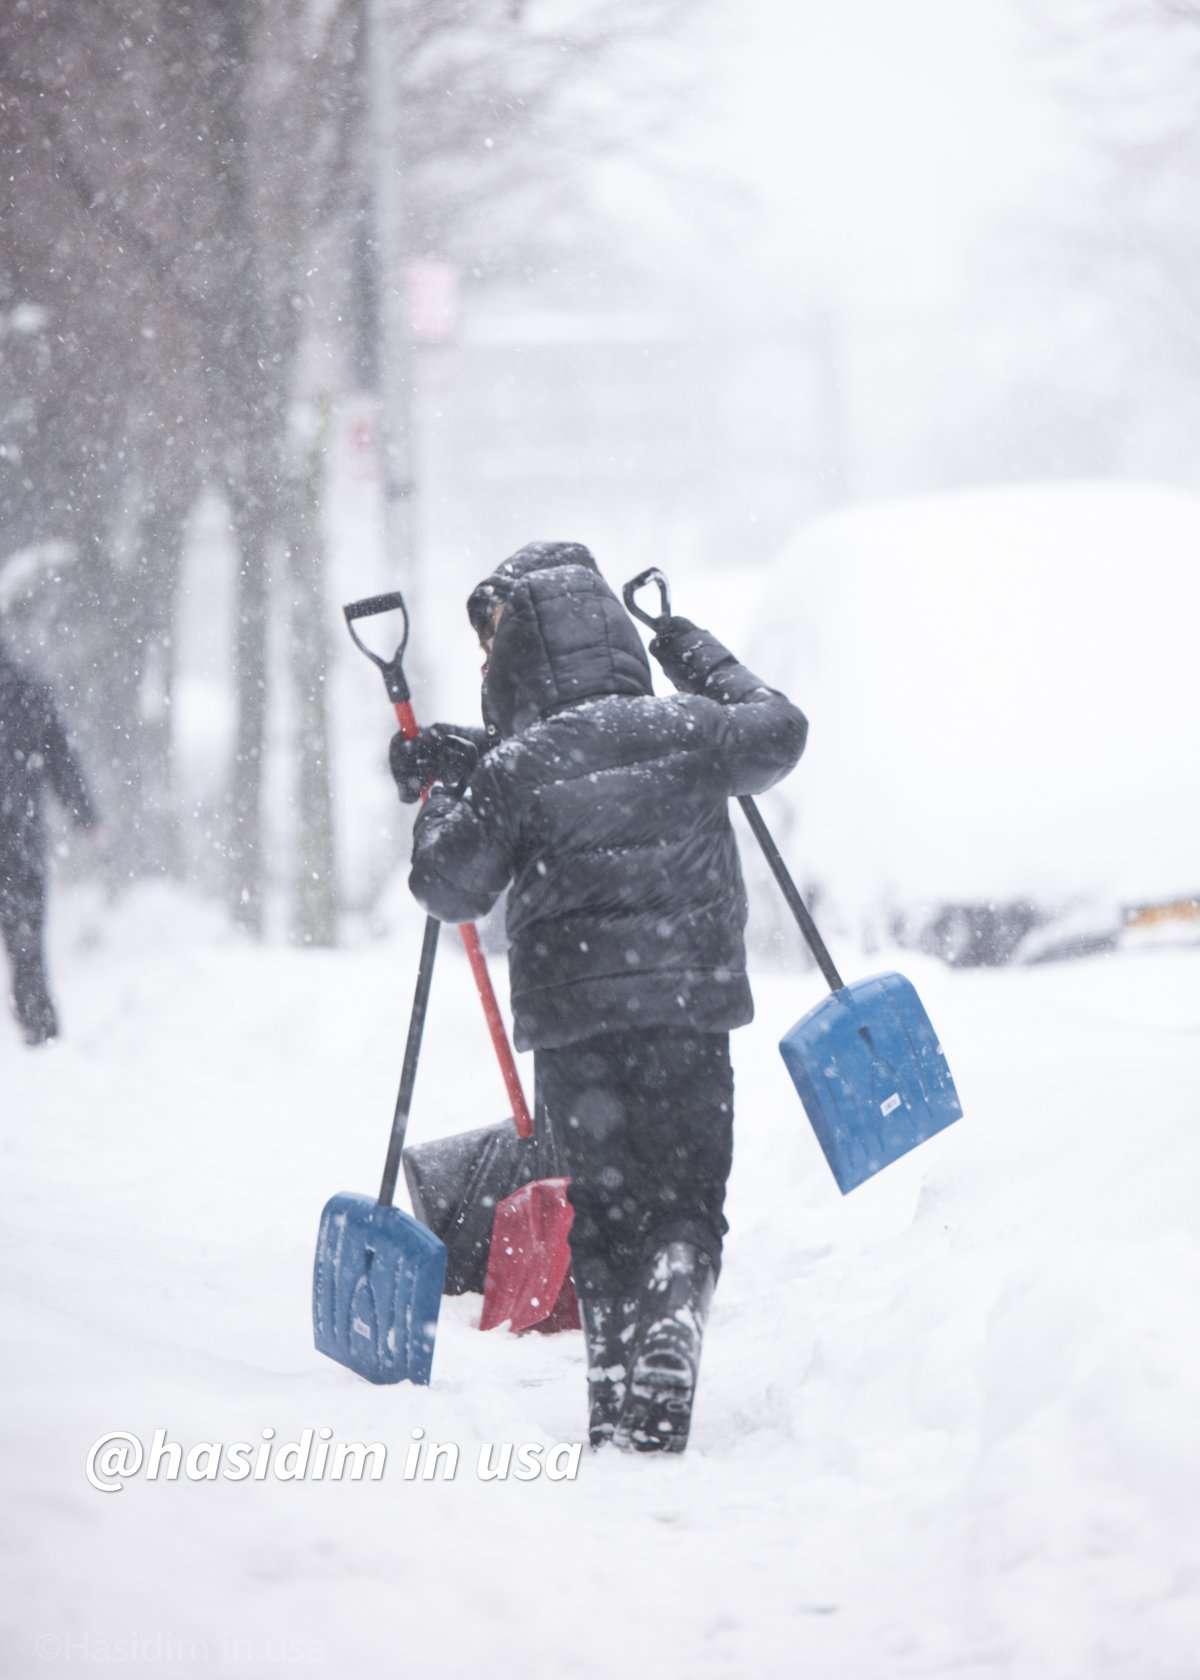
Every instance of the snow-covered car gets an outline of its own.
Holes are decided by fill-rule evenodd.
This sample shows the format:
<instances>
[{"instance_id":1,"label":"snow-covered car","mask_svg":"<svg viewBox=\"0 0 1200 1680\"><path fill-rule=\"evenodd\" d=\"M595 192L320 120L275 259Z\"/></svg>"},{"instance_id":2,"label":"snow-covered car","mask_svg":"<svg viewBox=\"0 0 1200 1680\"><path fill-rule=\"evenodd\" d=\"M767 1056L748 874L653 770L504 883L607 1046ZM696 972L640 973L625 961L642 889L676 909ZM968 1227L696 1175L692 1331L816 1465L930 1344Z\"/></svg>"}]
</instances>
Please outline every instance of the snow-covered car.
<instances>
[{"instance_id":1,"label":"snow-covered car","mask_svg":"<svg viewBox=\"0 0 1200 1680\"><path fill-rule=\"evenodd\" d=\"M965 491L849 509L812 522L777 556L760 597L747 657L764 675L785 685L810 716L809 746L799 769L771 799L798 874L816 885L830 922L849 933L920 946L958 964L1035 961L1144 938L1200 938L1200 496L1162 486L1113 480Z\"/></svg>"}]
</instances>

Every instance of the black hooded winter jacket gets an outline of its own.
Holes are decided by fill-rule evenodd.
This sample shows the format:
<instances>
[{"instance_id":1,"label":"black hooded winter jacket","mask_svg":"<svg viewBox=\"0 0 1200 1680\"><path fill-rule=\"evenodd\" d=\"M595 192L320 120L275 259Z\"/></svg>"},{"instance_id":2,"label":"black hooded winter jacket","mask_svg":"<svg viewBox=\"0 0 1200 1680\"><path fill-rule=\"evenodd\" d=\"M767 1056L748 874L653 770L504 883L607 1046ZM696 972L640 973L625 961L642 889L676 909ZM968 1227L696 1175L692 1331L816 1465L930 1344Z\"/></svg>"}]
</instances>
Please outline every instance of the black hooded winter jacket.
<instances>
[{"instance_id":1,"label":"black hooded winter jacket","mask_svg":"<svg viewBox=\"0 0 1200 1680\"><path fill-rule=\"evenodd\" d=\"M514 1035L518 1049L552 1048L607 1032L667 1025L724 1032L753 1018L743 939L747 906L727 799L766 790L796 763L805 745L806 719L784 696L761 683L705 631L690 629L683 655L696 693L654 698L648 661L633 623L580 544L538 544L521 551L474 591L469 608L477 629L500 600L505 606L484 680L484 717L496 745L482 757L461 798L435 787L415 823L411 889L431 915L456 923L480 918L511 883L507 914Z\"/></svg>"}]
</instances>

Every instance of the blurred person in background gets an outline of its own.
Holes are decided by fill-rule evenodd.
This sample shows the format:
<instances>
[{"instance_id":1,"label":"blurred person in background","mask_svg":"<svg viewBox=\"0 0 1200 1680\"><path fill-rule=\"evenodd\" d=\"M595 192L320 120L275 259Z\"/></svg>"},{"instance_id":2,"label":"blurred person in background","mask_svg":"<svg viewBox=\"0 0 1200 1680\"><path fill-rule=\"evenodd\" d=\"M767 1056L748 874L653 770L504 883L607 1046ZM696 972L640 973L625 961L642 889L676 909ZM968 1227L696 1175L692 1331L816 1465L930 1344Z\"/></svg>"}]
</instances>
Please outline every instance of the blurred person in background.
<instances>
[{"instance_id":1,"label":"blurred person in background","mask_svg":"<svg viewBox=\"0 0 1200 1680\"><path fill-rule=\"evenodd\" d=\"M10 964L13 1008L27 1045L37 1046L57 1037L58 1023L47 980L44 945L47 880L47 844L43 806L47 783L79 829L94 830L98 820L84 776L48 687L32 678L14 662L0 635L0 927Z\"/></svg>"}]
</instances>

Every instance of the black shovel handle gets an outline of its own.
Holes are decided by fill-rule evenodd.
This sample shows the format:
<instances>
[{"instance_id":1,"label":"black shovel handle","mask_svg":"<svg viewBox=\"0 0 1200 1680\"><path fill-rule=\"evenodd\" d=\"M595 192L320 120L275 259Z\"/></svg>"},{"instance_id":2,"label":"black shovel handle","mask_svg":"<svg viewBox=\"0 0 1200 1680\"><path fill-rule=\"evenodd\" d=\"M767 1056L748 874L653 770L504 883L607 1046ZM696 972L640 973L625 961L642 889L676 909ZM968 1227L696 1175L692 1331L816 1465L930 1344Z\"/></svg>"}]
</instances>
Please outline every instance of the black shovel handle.
<instances>
[{"instance_id":1,"label":"black shovel handle","mask_svg":"<svg viewBox=\"0 0 1200 1680\"><path fill-rule=\"evenodd\" d=\"M410 621L402 593L393 590L344 605L343 612L351 638L362 653L380 669L405 737L414 738L418 732L410 702L411 696L403 670L403 658L409 637ZM400 1081L379 1196L379 1205L392 1206L410 1112L441 924L429 916L426 923ZM376 652L360 637L354 625L357 620L397 611L402 615L403 635L391 659Z\"/></svg>"},{"instance_id":2,"label":"black shovel handle","mask_svg":"<svg viewBox=\"0 0 1200 1680\"><path fill-rule=\"evenodd\" d=\"M431 915L426 921L404 1059L383 1176L378 1201L383 1206L392 1206L409 1118L441 924Z\"/></svg>"},{"instance_id":3,"label":"black shovel handle","mask_svg":"<svg viewBox=\"0 0 1200 1680\"><path fill-rule=\"evenodd\" d=\"M394 591L362 599L344 606L343 611L349 632L355 644L379 669L383 675L389 697L397 706L407 703L412 698L403 670L403 658L409 637L410 623L405 602L400 592ZM378 654L362 640L355 628L356 620L399 610L403 619L403 636L391 659Z\"/></svg>"},{"instance_id":4,"label":"black shovel handle","mask_svg":"<svg viewBox=\"0 0 1200 1680\"><path fill-rule=\"evenodd\" d=\"M843 989L844 983L752 796L738 796L738 802L827 984L833 992ZM669 584L660 569L652 566L624 585L623 597L626 608L631 614L658 634L671 615ZM661 611L658 616L652 616L637 605L635 597L638 590L652 583L659 588Z\"/></svg>"},{"instance_id":5,"label":"black shovel handle","mask_svg":"<svg viewBox=\"0 0 1200 1680\"><path fill-rule=\"evenodd\" d=\"M822 938L786 866L753 798L749 796L738 796L738 801L775 877L826 982L833 992L842 990L844 983Z\"/></svg>"},{"instance_id":6,"label":"black shovel handle","mask_svg":"<svg viewBox=\"0 0 1200 1680\"><path fill-rule=\"evenodd\" d=\"M657 567L650 567L624 585L623 598L627 610L642 623L656 632L662 627L662 622L671 616L671 607L669 587L666 577ZM653 616L637 605L636 592L650 583L658 585L660 597L660 614Z\"/></svg>"},{"instance_id":7,"label":"black shovel handle","mask_svg":"<svg viewBox=\"0 0 1200 1680\"><path fill-rule=\"evenodd\" d=\"M396 590L351 602L342 608L353 643L381 670L404 739L415 740L420 733L403 669L403 658L409 637L410 621L403 595ZM440 924L429 917L426 927L403 1067L380 1196L383 1206L392 1203L409 1115ZM459 928L512 1109L515 1127L521 1137L532 1136L533 1124L475 925L466 922ZM360 638L354 626L357 620L399 610L403 619L403 636L391 660L377 653Z\"/></svg>"}]
</instances>

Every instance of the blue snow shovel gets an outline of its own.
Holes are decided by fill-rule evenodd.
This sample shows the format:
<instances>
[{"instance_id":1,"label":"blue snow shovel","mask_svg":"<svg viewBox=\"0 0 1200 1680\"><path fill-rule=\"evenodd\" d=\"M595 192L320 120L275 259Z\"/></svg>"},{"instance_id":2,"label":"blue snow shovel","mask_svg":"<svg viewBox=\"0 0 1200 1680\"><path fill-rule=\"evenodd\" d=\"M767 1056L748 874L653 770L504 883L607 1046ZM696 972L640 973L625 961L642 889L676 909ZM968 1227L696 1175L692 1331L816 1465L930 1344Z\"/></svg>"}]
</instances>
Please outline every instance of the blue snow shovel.
<instances>
[{"instance_id":1,"label":"blue snow shovel","mask_svg":"<svg viewBox=\"0 0 1200 1680\"><path fill-rule=\"evenodd\" d=\"M314 1266L313 1297L314 1340L317 1349L375 1384L429 1381L448 1250L440 1239L415 1219L392 1205L411 1103L440 927L432 916L426 923L404 1060L381 1188L377 1199L351 1193L335 1194L323 1209Z\"/></svg>"},{"instance_id":2,"label":"blue snow shovel","mask_svg":"<svg viewBox=\"0 0 1200 1680\"><path fill-rule=\"evenodd\" d=\"M784 1035L779 1049L840 1190L845 1194L962 1116L961 1105L942 1047L912 984L898 972L844 984L752 797L739 795L738 801L831 992ZM650 568L624 586L624 601L631 614L657 632L671 615L668 584L658 568ZM636 591L651 582L658 586L662 610L657 618L636 606Z\"/></svg>"}]
</instances>

